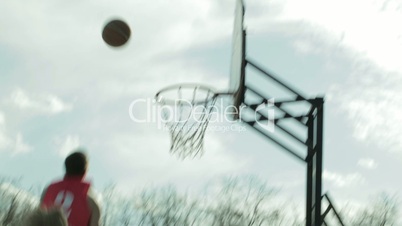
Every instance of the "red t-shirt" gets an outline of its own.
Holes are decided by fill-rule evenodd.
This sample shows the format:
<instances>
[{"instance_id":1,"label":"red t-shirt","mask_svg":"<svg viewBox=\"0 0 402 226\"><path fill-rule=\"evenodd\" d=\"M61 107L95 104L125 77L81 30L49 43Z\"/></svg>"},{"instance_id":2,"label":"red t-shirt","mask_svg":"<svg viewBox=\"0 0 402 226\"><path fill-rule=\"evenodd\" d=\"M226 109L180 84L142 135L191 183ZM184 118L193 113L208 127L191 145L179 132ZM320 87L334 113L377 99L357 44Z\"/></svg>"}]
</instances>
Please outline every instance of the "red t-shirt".
<instances>
[{"instance_id":1,"label":"red t-shirt","mask_svg":"<svg viewBox=\"0 0 402 226\"><path fill-rule=\"evenodd\" d=\"M64 213L68 220L69 226L88 226L90 221L91 212L90 208L88 204L88 195L87 195L90 185L89 183L83 181L83 177L72 177L66 176L63 180L53 183L48 187L45 194L41 205L43 208L47 208L58 207L62 209Z\"/></svg>"}]
</instances>

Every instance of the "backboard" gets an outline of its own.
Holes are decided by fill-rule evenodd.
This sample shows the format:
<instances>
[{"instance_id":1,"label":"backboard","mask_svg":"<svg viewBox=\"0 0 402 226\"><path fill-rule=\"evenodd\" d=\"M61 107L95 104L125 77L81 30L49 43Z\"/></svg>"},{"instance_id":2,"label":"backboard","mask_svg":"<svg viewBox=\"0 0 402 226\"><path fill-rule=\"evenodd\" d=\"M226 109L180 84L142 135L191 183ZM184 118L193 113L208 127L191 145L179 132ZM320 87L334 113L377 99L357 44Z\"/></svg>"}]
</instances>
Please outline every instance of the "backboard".
<instances>
[{"instance_id":1,"label":"backboard","mask_svg":"<svg viewBox=\"0 0 402 226\"><path fill-rule=\"evenodd\" d=\"M232 52L230 70L230 75L229 92L234 93L233 104L237 109L238 113L241 105L244 99L244 95L245 69L245 32L243 24L244 16L244 7L243 0L236 0L235 16L233 32L232 41ZM238 115L234 115L235 119L238 119Z\"/></svg>"}]
</instances>

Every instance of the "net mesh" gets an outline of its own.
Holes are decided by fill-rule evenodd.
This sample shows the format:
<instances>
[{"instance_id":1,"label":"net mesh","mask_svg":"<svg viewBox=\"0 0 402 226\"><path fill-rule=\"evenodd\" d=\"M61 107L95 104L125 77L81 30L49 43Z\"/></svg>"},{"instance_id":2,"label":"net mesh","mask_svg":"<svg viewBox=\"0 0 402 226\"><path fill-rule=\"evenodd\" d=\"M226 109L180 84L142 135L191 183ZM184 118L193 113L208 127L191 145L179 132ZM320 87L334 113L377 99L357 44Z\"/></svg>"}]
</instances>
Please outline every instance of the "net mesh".
<instances>
[{"instance_id":1,"label":"net mesh","mask_svg":"<svg viewBox=\"0 0 402 226\"><path fill-rule=\"evenodd\" d=\"M165 90L157 94L157 102L161 105L160 114L164 123L171 135L171 143L170 152L180 158L192 158L200 156L204 153L204 137L214 106L216 102L217 96L211 89L205 87L195 86L188 87L184 86L179 86L174 88Z\"/></svg>"}]
</instances>

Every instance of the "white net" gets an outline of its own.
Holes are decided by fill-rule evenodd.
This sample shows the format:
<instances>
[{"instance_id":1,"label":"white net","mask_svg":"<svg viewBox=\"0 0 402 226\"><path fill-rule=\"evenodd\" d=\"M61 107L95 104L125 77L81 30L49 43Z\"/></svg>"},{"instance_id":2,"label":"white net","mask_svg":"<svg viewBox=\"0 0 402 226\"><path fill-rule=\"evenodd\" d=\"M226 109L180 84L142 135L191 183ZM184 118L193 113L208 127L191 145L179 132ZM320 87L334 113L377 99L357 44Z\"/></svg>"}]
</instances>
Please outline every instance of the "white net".
<instances>
[{"instance_id":1,"label":"white net","mask_svg":"<svg viewBox=\"0 0 402 226\"><path fill-rule=\"evenodd\" d=\"M203 154L204 135L208 126L209 120L215 104L217 96L210 88L196 85L178 85L176 86L167 88L159 92L156 96L156 100L161 106L160 113L163 120L171 135L171 143L170 152L180 158L194 158Z\"/></svg>"}]
</instances>

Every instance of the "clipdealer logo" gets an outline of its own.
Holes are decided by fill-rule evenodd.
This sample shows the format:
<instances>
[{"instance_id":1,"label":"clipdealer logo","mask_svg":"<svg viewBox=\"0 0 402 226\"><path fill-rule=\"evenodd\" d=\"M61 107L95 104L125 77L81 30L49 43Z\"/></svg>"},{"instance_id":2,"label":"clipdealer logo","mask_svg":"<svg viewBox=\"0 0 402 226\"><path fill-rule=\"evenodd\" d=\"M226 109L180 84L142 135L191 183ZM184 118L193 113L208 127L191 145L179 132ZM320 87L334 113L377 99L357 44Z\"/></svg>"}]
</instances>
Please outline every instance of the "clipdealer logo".
<instances>
[{"instance_id":1,"label":"clipdealer logo","mask_svg":"<svg viewBox=\"0 0 402 226\"><path fill-rule=\"evenodd\" d=\"M250 111L246 111L246 106L241 105L238 109L235 105L227 105L223 100L219 100L213 105L209 106L199 105L195 105L187 100L181 99L177 99L173 105L161 105L151 98L147 98L143 99L136 99L130 103L128 111L130 119L136 123L157 123L158 129L166 129L166 126L178 124L182 123L188 125L189 129L196 128L195 123L204 123L206 119L211 123L218 123L229 122L231 125L209 125L207 129L208 131L229 132L227 131L243 132L247 130L245 125L240 123L234 123L242 121L242 114L248 114L248 118L250 118ZM254 119L259 126L269 132L274 132L275 128L275 123L274 119L275 115L274 104L274 100L273 98L264 103L259 105L254 112ZM240 115L239 119L235 119L234 115Z\"/></svg>"},{"instance_id":2,"label":"clipdealer logo","mask_svg":"<svg viewBox=\"0 0 402 226\"><path fill-rule=\"evenodd\" d=\"M266 102L259 105L258 105L255 111L255 119L258 125L267 131L272 133L275 132L275 109L274 111L275 101L273 97Z\"/></svg>"}]
</instances>

